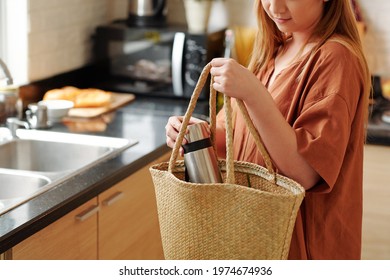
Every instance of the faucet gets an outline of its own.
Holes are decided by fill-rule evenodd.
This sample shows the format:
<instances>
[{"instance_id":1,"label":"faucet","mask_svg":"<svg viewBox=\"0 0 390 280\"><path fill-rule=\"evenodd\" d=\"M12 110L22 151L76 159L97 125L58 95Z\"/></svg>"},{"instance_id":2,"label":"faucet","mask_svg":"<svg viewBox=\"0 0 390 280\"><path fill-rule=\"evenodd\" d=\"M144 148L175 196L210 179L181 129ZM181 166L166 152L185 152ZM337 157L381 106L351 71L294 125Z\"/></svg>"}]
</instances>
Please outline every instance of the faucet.
<instances>
[{"instance_id":1,"label":"faucet","mask_svg":"<svg viewBox=\"0 0 390 280\"><path fill-rule=\"evenodd\" d=\"M48 120L47 110L47 106L39 104L40 105L33 103L29 105L29 110L26 111L27 121L23 121L15 117L8 117L6 121L7 128L9 129L12 138L17 138L16 131L19 127L23 127L26 129L44 129L48 128L52 125Z\"/></svg>"},{"instance_id":2,"label":"faucet","mask_svg":"<svg viewBox=\"0 0 390 280\"><path fill-rule=\"evenodd\" d=\"M8 117L6 121L7 128L8 128L11 134L12 138L17 138L16 131L18 128L23 126L24 128L29 129L31 128L29 122L23 121L15 117Z\"/></svg>"},{"instance_id":3,"label":"faucet","mask_svg":"<svg viewBox=\"0 0 390 280\"><path fill-rule=\"evenodd\" d=\"M23 127L26 129L44 129L50 127L50 122L48 121L47 108L45 105L33 104L29 104L29 110L26 111L27 121L22 121L21 118L13 117L8 117L6 120L6 124L13 138L17 138L16 131L19 127ZM7 66L0 57L0 67L3 71L8 86L13 84L13 79L9 70Z\"/></svg>"},{"instance_id":4,"label":"faucet","mask_svg":"<svg viewBox=\"0 0 390 280\"><path fill-rule=\"evenodd\" d=\"M9 70L7 66L1 58L0 59L0 67L2 70L5 76L6 81L7 85L12 85L13 83L13 79Z\"/></svg>"}]
</instances>

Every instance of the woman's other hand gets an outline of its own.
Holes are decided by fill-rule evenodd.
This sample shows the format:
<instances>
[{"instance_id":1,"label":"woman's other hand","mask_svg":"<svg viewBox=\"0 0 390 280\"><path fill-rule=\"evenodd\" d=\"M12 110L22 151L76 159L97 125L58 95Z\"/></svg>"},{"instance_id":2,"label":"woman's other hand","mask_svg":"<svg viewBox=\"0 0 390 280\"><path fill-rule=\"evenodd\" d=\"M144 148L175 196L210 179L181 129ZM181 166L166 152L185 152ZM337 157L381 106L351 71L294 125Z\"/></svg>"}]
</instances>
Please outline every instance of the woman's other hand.
<instances>
[{"instance_id":1,"label":"woman's other hand","mask_svg":"<svg viewBox=\"0 0 390 280\"><path fill-rule=\"evenodd\" d=\"M171 148L173 148L175 144L177 138L182 125L183 117L184 116L171 116L168 120L168 121L165 127L166 133L166 141L167 145ZM189 123L189 125L201 122L205 122L203 120L192 117L191 116ZM185 154L182 148L180 148L180 155L181 155ZM184 137L182 144L186 144L187 142L185 138Z\"/></svg>"}]
</instances>

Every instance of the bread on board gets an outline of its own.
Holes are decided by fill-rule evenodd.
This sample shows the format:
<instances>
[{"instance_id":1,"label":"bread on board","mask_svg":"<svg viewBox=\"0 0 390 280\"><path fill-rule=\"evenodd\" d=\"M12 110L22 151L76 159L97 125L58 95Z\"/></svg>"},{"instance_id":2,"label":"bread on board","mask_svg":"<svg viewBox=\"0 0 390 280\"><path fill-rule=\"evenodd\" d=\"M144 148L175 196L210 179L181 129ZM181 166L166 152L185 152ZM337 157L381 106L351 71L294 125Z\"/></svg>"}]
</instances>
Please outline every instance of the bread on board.
<instances>
[{"instance_id":1,"label":"bread on board","mask_svg":"<svg viewBox=\"0 0 390 280\"><path fill-rule=\"evenodd\" d=\"M44 95L43 100L68 100L74 102L74 108L95 107L104 107L110 105L112 97L112 93L98 89L91 88L85 89L81 89L71 86L67 86L62 88L49 90Z\"/></svg>"}]
</instances>

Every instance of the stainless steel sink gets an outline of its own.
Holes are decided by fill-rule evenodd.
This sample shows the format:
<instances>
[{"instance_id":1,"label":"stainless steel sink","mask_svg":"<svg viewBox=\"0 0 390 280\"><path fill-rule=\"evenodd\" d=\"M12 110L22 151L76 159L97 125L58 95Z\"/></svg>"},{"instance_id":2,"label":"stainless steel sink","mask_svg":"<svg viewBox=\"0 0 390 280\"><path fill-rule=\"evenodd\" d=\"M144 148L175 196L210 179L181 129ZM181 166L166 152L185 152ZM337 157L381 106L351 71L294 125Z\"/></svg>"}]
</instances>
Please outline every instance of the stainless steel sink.
<instances>
[{"instance_id":1,"label":"stainless steel sink","mask_svg":"<svg viewBox=\"0 0 390 280\"><path fill-rule=\"evenodd\" d=\"M24 197L37 192L41 188L52 181L47 177L35 174L29 174L2 170L0 174L0 180L1 184L0 189L0 199L6 200Z\"/></svg>"},{"instance_id":2,"label":"stainless steel sink","mask_svg":"<svg viewBox=\"0 0 390 280\"><path fill-rule=\"evenodd\" d=\"M137 141L128 139L68 133L63 133L50 131L18 129L16 132L17 138L4 141L0 144L0 215L16 206L47 190L70 177L80 173L93 166L118 154L128 148L137 143Z\"/></svg>"},{"instance_id":3,"label":"stainless steel sink","mask_svg":"<svg viewBox=\"0 0 390 280\"><path fill-rule=\"evenodd\" d=\"M97 159L105 154L109 153L115 149L108 146L95 146L83 144L79 144L58 142L54 142L43 140L17 139L0 146L0 153L2 156L0 159L0 168L35 171L52 172L66 171L80 168Z\"/></svg>"}]
</instances>

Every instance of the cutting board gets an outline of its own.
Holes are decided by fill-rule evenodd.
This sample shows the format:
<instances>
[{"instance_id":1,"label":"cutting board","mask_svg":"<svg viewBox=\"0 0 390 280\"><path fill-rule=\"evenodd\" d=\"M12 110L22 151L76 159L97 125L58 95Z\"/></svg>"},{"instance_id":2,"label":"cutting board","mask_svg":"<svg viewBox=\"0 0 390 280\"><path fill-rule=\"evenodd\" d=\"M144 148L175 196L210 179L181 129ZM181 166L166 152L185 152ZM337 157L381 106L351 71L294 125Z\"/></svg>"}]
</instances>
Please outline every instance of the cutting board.
<instances>
[{"instance_id":1,"label":"cutting board","mask_svg":"<svg viewBox=\"0 0 390 280\"><path fill-rule=\"evenodd\" d=\"M105 107L83 108L71 108L67 116L72 117L91 118L96 117L108 112L112 111L129 103L135 99L135 95L134 94L122 93L112 93L112 100L110 105Z\"/></svg>"}]
</instances>

